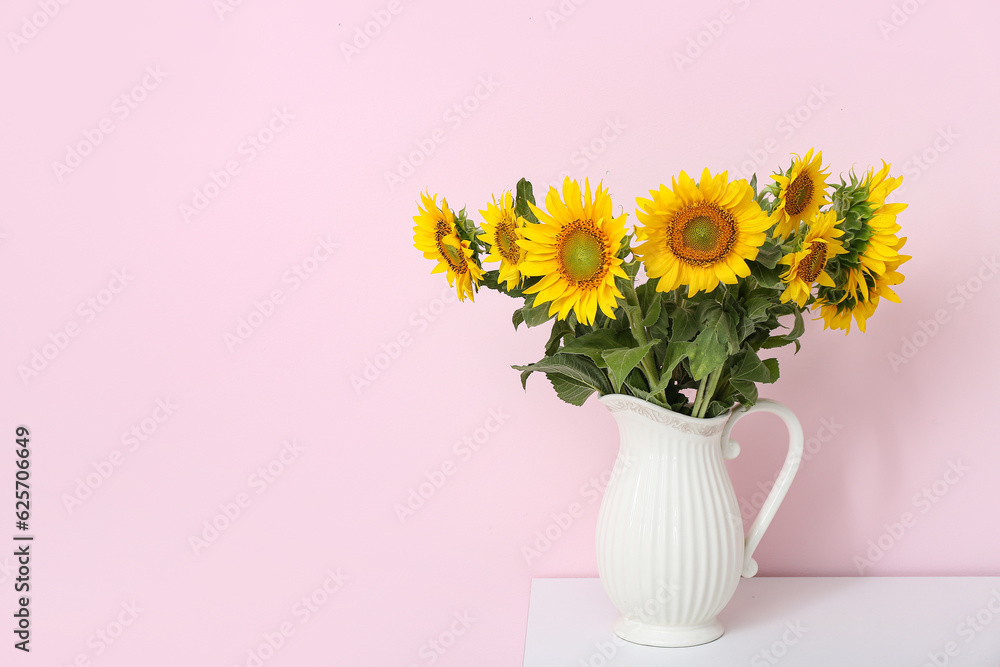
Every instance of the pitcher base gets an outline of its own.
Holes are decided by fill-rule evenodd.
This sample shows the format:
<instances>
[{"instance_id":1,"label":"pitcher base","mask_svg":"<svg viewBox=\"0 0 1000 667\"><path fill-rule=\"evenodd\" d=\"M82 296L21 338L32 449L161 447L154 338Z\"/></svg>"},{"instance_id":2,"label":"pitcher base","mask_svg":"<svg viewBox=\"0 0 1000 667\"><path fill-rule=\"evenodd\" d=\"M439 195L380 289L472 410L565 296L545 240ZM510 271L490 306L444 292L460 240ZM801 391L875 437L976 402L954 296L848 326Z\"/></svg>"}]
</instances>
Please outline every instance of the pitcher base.
<instances>
[{"instance_id":1,"label":"pitcher base","mask_svg":"<svg viewBox=\"0 0 1000 667\"><path fill-rule=\"evenodd\" d=\"M716 619L704 624L685 626L665 626L651 625L621 617L614 623L614 631L616 635L625 640L634 643L648 646L663 647L684 647L700 645L716 640L723 635L724 631L723 625Z\"/></svg>"}]
</instances>

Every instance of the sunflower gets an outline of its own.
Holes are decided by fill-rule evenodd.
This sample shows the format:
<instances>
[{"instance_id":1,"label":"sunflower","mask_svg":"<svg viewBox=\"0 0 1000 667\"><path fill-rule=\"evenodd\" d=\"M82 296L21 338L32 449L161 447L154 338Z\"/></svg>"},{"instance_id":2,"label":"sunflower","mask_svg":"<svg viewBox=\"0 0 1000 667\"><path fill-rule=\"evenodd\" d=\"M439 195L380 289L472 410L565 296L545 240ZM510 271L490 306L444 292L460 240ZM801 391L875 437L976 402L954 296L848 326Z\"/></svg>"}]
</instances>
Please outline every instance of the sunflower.
<instances>
[{"instance_id":1,"label":"sunflower","mask_svg":"<svg viewBox=\"0 0 1000 667\"><path fill-rule=\"evenodd\" d=\"M775 234L778 238L784 238L794 233L803 220L811 220L827 202L825 194L826 186L825 178L830 174L822 171L822 152L817 153L813 159L813 149L809 149L805 156L800 158L797 154L788 174L777 174L772 176L780 188L775 213L779 216Z\"/></svg>"},{"instance_id":2,"label":"sunflower","mask_svg":"<svg viewBox=\"0 0 1000 667\"><path fill-rule=\"evenodd\" d=\"M611 198L600 184L592 195L588 179L582 198L579 184L567 177L563 184L563 200L554 186L550 188L545 201L547 213L530 203L531 209L541 222L523 227L524 240L517 242L526 253L519 266L520 274L527 276L542 276L539 281L524 291L535 296L535 305L551 302L548 314L558 313L559 319L566 319L573 310L581 323L593 324L598 308L609 318L615 319L614 308L622 295L615 285L615 277L627 278L617 254L625 235L624 222L626 215L613 217Z\"/></svg>"},{"instance_id":3,"label":"sunflower","mask_svg":"<svg viewBox=\"0 0 1000 667\"><path fill-rule=\"evenodd\" d=\"M885 204L886 197L902 183L902 176L895 178L888 176L890 166L883 161L883 168L877 173L870 169L865 184L869 193L866 202L873 212L872 217L865 222L871 233L860 257L860 263L875 276L880 276L886 272L886 263L893 261L897 254L896 245L899 241L895 234L901 229L896 220L897 214L906 209L908 205L903 203Z\"/></svg>"},{"instance_id":4,"label":"sunflower","mask_svg":"<svg viewBox=\"0 0 1000 667\"><path fill-rule=\"evenodd\" d=\"M813 310L820 310L820 318L824 320L824 329L845 329L845 334L851 332L852 318L856 320L860 331L865 332L867 319L874 311L874 306L869 299L869 288L866 278L866 274L862 269L848 268L844 272L845 283L839 287L844 293L839 301L833 302L822 291L813 306Z\"/></svg>"},{"instance_id":5,"label":"sunflower","mask_svg":"<svg viewBox=\"0 0 1000 667\"><path fill-rule=\"evenodd\" d=\"M417 250L423 251L424 257L438 262L431 273L447 272L448 285L454 285L459 299L464 300L466 296L474 301L474 289L482 278L482 271L473 259L473 252L468 241L459 239L455 223L455 217L446 200L442 199L442 205L439 209L436 202L436 194L432 199L429 195L421 194L423 207L418 206L419 214L412 218L417 223L414 229L414 244Z\"/></svg>"},{"instance_id":6,"label":"sunflower","mask_svg":"<svg viewBox=\"0 0 1000 667\"><path fill-rule=\"evenodd\" d=\"M789 253L780 260L781 264L789 265L780 278L788 285L780 297L781 302L794 301L802 309L809 299L814 281L826 287L835 287L835 283L825 269L830 259L846 252L838 238L844 235L844 230L836 228L837 216L833 210L817 215L810 224L800 251Z\"/></svg>"},{"instance_id":7,"label":"sunflower","mask_svg":"<svg viewBox=\"0 0 1000 667\"><path fill-rule=\"evenodd\" d=\"M659 279L657 291L670 291L687 284L691 295L703 290L710 292L720 283L735 284L739 277L748 277L751 272L745 261L755 259L773 221L755 201L753 191L746 180L728 181L727 171L713 177L705 168L697 185L683 170L673 181L671 190L662 184L658 190L650 190L651 199L638 198L637 217L644 225L636 228L637 238L643 242L633 251L644 263L647 276Z\"/></svg>"},{"instance_id":8,"label":"sunflower","mask_svg":"<svg viewBox=\"0 0 1000 667\"><path fill-rule=\"evenodd\" d=\"M521 283L523 278L518 268L525 254L517 242L524 238L523 229L528 223L526 219L516 214L513 207L513 196L508 192L502 196L498 207L495 197L485 210L480 210L484 220L482 227L485 232L478 237L489 245L490 253L483 262L501 262L499 271L498 282L505 283L508 291Z\"/></svg>"},{"instance_id":9,"label":"sunflower","mask_svg":"<svg viewBox=\"0 0 1000 667\"><path fill-rule=\"evenodd\" d=\"M903 282L905 278L897 269L912 257L898 253L906 241L906 237L896 239L892 248L896 255L893 259L885 263L885 272L879 275L873 275L868 269L846 269L847 280L843 288L845 293L836 304L821 297L814 306L819 308L821 317L824 321L824 328L845 329L845 334L850 332L852 320L856 321L860 331L865 332L867 320L875 311L882 297L897 304L901 300L891 287Z\"/></svg>"},{"instance_id":10,"label":"sunflower","mask_svg":"<svg viewBox=\"0 0 1000 667\"><path fill-rule=\"evenodd\" d=\"M879 172L871 168L861 179L851 173L850 182L842 182L834 191L834 207L843 221L840 225L846 232L841 241L847 253L838 258L837 287L820 286L814 307L818 308L827 328L844 329L849 332L852 320L856 321L860 330L865 332L867 319L873 314L881 298L898 303L899 298L891 287L903 282L904 277L897 269L911 257L898 254L907 239L896 236L900 228L895 217L908 206L900 203L885 204L887 196L901 184L902 177L889 177L890 166L884 162Z\"/></svg>"}]
</instances>

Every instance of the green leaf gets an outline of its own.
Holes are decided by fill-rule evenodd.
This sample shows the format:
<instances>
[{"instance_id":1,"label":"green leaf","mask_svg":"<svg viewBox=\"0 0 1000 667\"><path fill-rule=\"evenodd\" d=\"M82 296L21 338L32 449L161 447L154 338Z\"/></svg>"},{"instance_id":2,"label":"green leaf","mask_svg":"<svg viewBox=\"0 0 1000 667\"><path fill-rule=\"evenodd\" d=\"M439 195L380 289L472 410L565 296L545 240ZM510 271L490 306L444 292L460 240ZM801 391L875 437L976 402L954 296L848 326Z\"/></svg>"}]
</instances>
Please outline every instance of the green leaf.
<instances>
[{"instance_id":1,"label":"green leaf","mask_svg":"<svg viewBox=\"0 0 1000 667\"><path fill-rule=\"evenodd\" d=\"M721 305L713 299L700 303L698 310L698 318L702 326L702 330L695 339L693 349L689 351L688 356L692 377L695 381L699 381L724 363L730 354L739 351L739 344L730 315L724 311Z\"/></svg>"},{"instance_id":2,"label":"green leaf","mask_svg":"<svg viewBox=\"0 0 1000 667\"><path fill-rule=\"evenodd\" d=\"M624 336L621 332L617 332L607 329L598 329L598 330L576 337L561 349L560 353L586 356L593 360L597 366L603 368L606 364L602 353L606 350L628 347L632 344L625 341L633 341L630 336Z\"/></svg>"},{"instance_id":3,"label":"green leaf","mask_svg":"<svg viewBox=\"0 0 1000 667\"><path fill-rule=\"evenodd\" d=\"M532 184L524 178L518 181L516 188L515 207L516 214L523 217L531 223L539 223L538 219L528 206L528 202L535 205L535 200L533 194Z\"/></svg>"},{"instance_id":4,"label":"green leaf","mask_svg":"<svg viewBox=\"0 0 1000 667\"><path fill-rule=\"evenodd\" d=\"M772 377L772 373L769 367L764 364L759 358L753 349L748 348L741 355L740 361L733 370L731 375L732 379L746 380L757 382L770 382Z\"/></svg>"},{"instance_id":5,"label":"green leaf","mask_svg":"<svg viewBox=\"0 0 1000 667\"><path fill-rule=\"evenodd\" d=\"M730 379L730 384L741 398L741 402L748 406L752 405L756 402L758 397L757 382L770 383L776 379L775 372L777 367L775 359L768 359L767 362L773 362L773 369L771 364L762 362L752 348L748 348L742 353L739 361L733 370Z\"/></svg>"},{"instance_id":6,"label":"green leaf","mask_svg":"<svg viewBox=\"0 0 1000 667\"><path fill-rule=\"evenodd\" d=\"M512 316L512 323L516 331L520 323L524 323L524 318L523 309L515 310Z\"/></svg>"},{"instance_id":7,"label":"green leaf","mask_svg":"<svg viewBox=\"0 0 1000 667\"><path fill-rule=\"evenodd\" d=\"M771 299L760 295L756 295L748 298L744 305L747 312L747 318L756 324L768 320L768 315L767 311L771 303Z\"/></svg>"},{"instance_id":8,"label":"green leaf","mask_svg":"<svg viewBox=\"0 0 1000 667\"><path fill-rule=\"evenodd\" d=\"M760 286L771 289L775 289L781 286L780 270L773 268L768 268L757 262L750 262L751 274L757 281Z\"/></svg>"},{"instance_id":9,"label":"green leaf","mask_svg":"<svg viewBox=\"0 0 1000 667\"><path fill-rule=\"evenodd\" d=\"M660 374L660 379L658 384L651 389L652 394L658 393L666 388L669 384L672 378L673 370L683 359L687 357L694 345L692 342L671 342L666 347L666 354Z\"/></svg>"},{"instance_id":10,"label":"green leaf","mask_svg":"<svg viewBox=\"0 0 1000 667\"><path fill-rule=\"evenodd\" d=\"M640 305L644 311L650 307L652 300L660 298L661 294L656 289L659 282L659 278L650 278L644 283L635 287L635 290L639 300Z\"/></svg>"},{"instance_id":11,"label":"green leaf","mask_svg":"<svg viewBox=\"0 0 1000 667\"><path fill-rule=\"evenodd\" d=\"M768 242L760 247L755 261L759 263L768 269L775 269L779 261L783 255L782 249L776 244Z\"/></svg>"},{"instance_id":12,"label":"green leaf","mask_svg":"<svg viewBox=\"0 0 1000 667\"><path fill-rule=\"evenodd\" d=\"M529 328L539 326L556 316L556 312L549 316L550 303L547 302L537 306L531 305L526 305L521 309L522 315L522 319Z\"/></svg>"},{"instance_id":13,"label":"green leaf","mask_svg":"<svg viewBox=\"0 0 1000 667\"><path fill-rule=\"evenodd\" d=\"M747 313L744 307L738 298L731 294L727 294L724 304L724 309L729 316L731 321L734 325L734 329L736 337L736 345L738 349L742 342L754 332L755 326L753 322L747 317Z\"/></svg>"},{"instance_id":14,"label":"green leaf","mask_svg":"<svg viewBox=\"0 0 1000 667\"><path fill-rule=\"evenodd\" d=\"M800 310L792 304L793 308L792 313L795 319L792 329L787 334L781 335L771 335L760 347L766 349L781 347L791 343L795 343L797 353L800 349L801 345L798 339L805 331L804 319ZM777 308L771 310L774 312Z\"/></svg>"},{"instance_id":15,"label":"green leaf","mask_svg":"<svg viewBox=\"0 0 1000 667\"><path fill-rule=\"evenodd\" d=\"M547 343L545 347L545 355L550 356L556 353L562 340L565 335L574 333L574 328L565 320L557 320L554 323Z\"/></svg>"},{"instance_id":16,"label":"green leaf","mask_svg":"<svg viewBox=\"0 0 1000 667\"><path fill-rule=\"evenodd\" d=\"M731 408L733 404L732 400L725 402L713 400L710 403L705 415L706 418L710 418L718 416L724 413Z\"/></svg>"},{"instance_id":17,"label":"green leaf","mask_svg":"<svg viewBox=\"0 0 1000 667\"><path fill-rule=\"evenodd\" d=\"M771 383L776 382L780 375L778 360L774 358L763 359L762 362L767 367L771 374L771 379L764 382Z\"/></svg>"},{"instance_id":18,"label":"green leaf","mask_svg":"<svg viewBox=\"0 0 1000 667\"><path fill-rule=\"evenodd\" d=\"M652 347L657 344L660 340L653 340L641 346L633 348L621 348L609 350L605 350L602 354L611 378L613 389L618 391L626 377L641 361Z\"/></svg>"},{"instance_id":19,"label":"green leaf","mask_svg":"<svg viewBox=\"0 0 1000 667\"><path fill-rule=\"evenodd\" d=\"M755 330L755 326L752 320L746 317L743 317L739 319L737 335L741 343L751 336Z\"/></svg>"},{"instance_id":20,"label":"green leaf","mask_svg":"<svg viewBox=\"0 0 1000 667\"><path fill-rule=\"evenodd\" d=\"M548 373L547 376L560 399L570 404L578 406L582 406L589 396L593 394L595 389L588 385L561 374L557 373Z\"/></svg>"},{"instance_id":21,"label":"green leaf","mask_svg":"<svg viewBox=\"0 0 1000 667\"><path fill-rule=\"evenodd\" d=\"M642 322L643 326L648 327L653 326L659 318L662 306L662 299L655 295L650 304L646 310L645 315Z\"/></svg>"},{"instance_id":22,"label":"green leaf","mask_svg":"<svg viewBox=\"0 0 1000 667\"><path fill-rule=\"evenodd\" d=\"M793 314L795 318L792 330L787 334L789 337L798 338L803 334L805 330L804 319L801 310L796 309Z\"/></svg>"},{"instance_id":23,"label":"green leaf","mask_svg":"<svg viewBox=\"0 0 1000 667\"><path fill-rule=\"evenodd\" d=\"M520 298L524 297L524 290L534 284L538 279L534 277L530 277L508 289L506 282L499 282L499 270L492 270L484 272L479 287L495 290L515 298Z\"/></svg>"},{"instance_id":24,"label":"green leaf","mask_svg":"<svg viewBox=\"0 0 1000 667\"><path fill-rule=\"evenodd\" d=\"M801 345L798 340L788 339L784 336L771 336L761 344L760 349L772 349L782 347L786 345L794 343L796 346L796 354L799 350Z\"/></svg>"},{"instance_id":25,"label":"green leaf","mask_svg":"<svg viewBox=\"0 0 1000 667\"><path fill-rule=\"evenodd\" d=\"M694 342L679 342L667 344L666 355L663 364L662 375L671 375L676 367L683 359L688 357L691 351L694 347Z\"/></svg>"},{"instance_id":26,"label":"green leaf","mask_svg":"<svg viewBox=\"0 0 1000 667\"><path fill-rule=\"evenodd\" d=\"M739 340L736 334L734 318L716 301L706 301L699 306L698 315L703 334L707 332L726 346L728 353L733 354L739 351Z\"/></svg>"},{"instance_id":27,"label":"green leaf","mask_svg":"<svg viewBox=\"0 0 1000 667\"><path fill-rule=\"evenodd\" d=\"M626 378L623 386L629 390L635 396L644 400L650 400L651 395L647 388L648 385L645 377L638 369L634 369Z\"/></svg>"},{"instance_id":28,"label":"green leaf","mask_svg":"<svg viewBox=\"0 0 1000 667\"><path fill-rule=\"evenodd\" d=\"M498 283L499 270L492 270L483 272L479 287L484 287L490 289L499 290L501 289Z\"/></svg>"},{"instance_id":29,"label":"green leaf","mask_svg":"<svg viewBox=\"0 0 1000 667\"><path fill-rule=\"evenodd\" d=\"M688 356L692 378L696 381L699 381L724 363L728 357L727 346L709 331L703 331L693 343L694 349L688 352Z\"/></svg>"},{"instance_id":30,"label":"green leaf","mask_svg":"<svg viewBox=\"0 0 1000 667\"><path fill-rule=\"evenodd\" d=\"M511 366L515 369L522 371L522 385L526 386L527 377L533 372L556 373L577 381L597 391L602 394L611 393L611 388L606 376L593 361L576 355L558 353L552 356L544 358L538 362L524 366Z\"/></svg>"},{"instance_id":31,"label":"green leaf","mask_svg":"<svg viewBox=\"0 0 1000 667\"><path fill-rule=\"evenodd\" d=\"M798 310L798 306L793 302L789 302L773 304L770 310L771 315L779 316L790 315L794 313Z\"/></svg>"},{"instance_id":32,"label":"green leaf","mask_svg":"<svg viewBox=\"0 0 1000 667\"><path fill-rule=\"evenodd\" d=\"M756 383L750 380L731 378L729 382L739 397L741 403L749 407L756 403L758 396L758 392L756 387Z\"/></svg>"},{"instance_id":33,"label":"green leaf","mask_svg":"<svg viewBox=\"0 0 1000 667\"><path fill-rule=\"evenodd\" d=\"M683 306L675 306L670 314L671 324L670 343L685 341L689 340L697 333L699 328L694 308Z\"/></svg>"},{"instance_id":34,"label":"green leaf","mask_svg":"<svg viewBox=\"0 0 1000 667\"><path fill-rule=\"evenodd\" d=\"M525 367L520 374L520 378L522 383L522 388L526 390L526 383L528 378L534 370L529 368ZM519 369L515 366L512 366L512 368Z\"/></svg>"}]
</instances>

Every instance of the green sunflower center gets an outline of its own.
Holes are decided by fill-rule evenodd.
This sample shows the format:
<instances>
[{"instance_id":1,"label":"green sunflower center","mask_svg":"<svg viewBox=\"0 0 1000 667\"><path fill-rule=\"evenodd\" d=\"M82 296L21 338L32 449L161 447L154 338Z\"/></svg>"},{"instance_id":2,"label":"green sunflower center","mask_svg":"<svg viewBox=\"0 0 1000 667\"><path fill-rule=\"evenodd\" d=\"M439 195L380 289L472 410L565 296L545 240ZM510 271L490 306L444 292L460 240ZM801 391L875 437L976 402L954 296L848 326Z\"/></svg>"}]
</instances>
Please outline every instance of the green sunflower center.
<instances>
[{"instance_id":1,"label":"green sunflower center","mask_svg":"<svg viewBox=\"0 0 1000 667\"><path fill-rule=\"evenodd\" d=\"M706 216L699 216L692 219L684 230L683 233L684 242L688 247L703 251L710 251L717 246L720 234L720 229L712 222L714 221Z\"/></svg>"},{"instance_id":2,"label":"green sunflower center","mask_svg":"<svg viewBox=\"0 0 1000 667\"><path fill-rule=\"evenodd\" d=\"M557 237L556 242L558 249L559 269L564 278L584 287L596 286L605 276L609 267L610 255L609 241L605 233L590 222L576 220L564 227Z\"/></svg>"},{"instance_id":3,"label":"green sunflower center","mask_svg":"<svg viewBox=\"0 0 1000 667\"><path fill-rule=\"evenodd\" d=\"M442 257L447 263L452 271L457 274L464 274L467 269L467 262L464 253L458 248L442 241L438 241L438 248Z\"/></svg>"},{"instance_id":4,"label":"green sunflower center","mask_svg":"<svg viewBox=\"0 0 1000 667\"><path fill-rule=\"evenodd\" d=\"M805 258L800 262L797 274L799 278L809 284L813 283L825 267L827 260L827 245L824 241L815 240L811 243L809 252Z\"/></svg>"},{"instance_id":5,"label":"green sunflower center","mask_svg":"<svg viewBox=\"0 0 1000 667\"><path fill-rule=\"evenodd\" d=\"M505 220L497 224L495 231L496 248L505 261L513 265L518 265L521 255L521 250L516 241L516 234L513 222Z\"/></svg>"},{"instance_id":6,"label":"green sunflower center","mask_svg":"<svg viewBox=\"0 0 1000 667\"><path fill-rule=\"evenodd\" d=\"M737 239L737 226L735 218L729 211L712 202L705 202L691 205L677 213L671 223L666 238L667 246L676 257L689 264L697 266L707 266L724 258L729 254Z\"/></svg>"},{"instance_id":7,"label":"green sunflower center","mask_svg":"<svg viewBox=\"0 0 1000 667\"><path fill-rule=\"evenodd\" d=\"M796 177L790 184L787 189L785 196L785 208L786 212L792 215L800 215L812 201L814 190L814 185L812 180L808 175L803 173Z\"/></svg>"}]
</instances>

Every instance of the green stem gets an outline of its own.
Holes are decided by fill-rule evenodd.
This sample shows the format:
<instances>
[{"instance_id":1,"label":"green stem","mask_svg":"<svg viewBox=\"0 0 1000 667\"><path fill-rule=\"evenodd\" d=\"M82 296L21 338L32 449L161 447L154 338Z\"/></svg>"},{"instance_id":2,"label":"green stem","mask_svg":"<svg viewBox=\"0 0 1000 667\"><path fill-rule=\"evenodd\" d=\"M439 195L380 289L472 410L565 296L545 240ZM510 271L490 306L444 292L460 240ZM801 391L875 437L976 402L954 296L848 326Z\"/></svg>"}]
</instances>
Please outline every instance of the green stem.
<instances>
[{"instance_id":1,"label":"green stem","mask_svg":"<svg viewBox=\"0 0 1000 667\"><path fill-rule=\"evenodd\" d=\"M699 418L703 418L714 394L717 388L723 367L721 366L707 376L708 381L708 385L705 391L705 395L700 404L700 413L693 415ZM701 397L702 389L699 387L699 397ZM703 384L705 379L703 377Z\"/></svg>"},{"instance_id":2,"label":"green stem","mask_svg":"<svg viewBox=\"0 0 1000 667\"><path fill-rule=\"evenodd\" d=\"M627 314L631 330L639 346L645 345L649 339L642 321L643 314L632 281L628 281L624 294L627 303L630 307L625 309ZM643 371L651 388L658 384L660 380L659 374L653 362L653 351L649 350L640 362ZM665 389L655 394L666 407ZM639 313L635 317L633 313Z\"/></svg>"},{"instance_id":3,"label":"green stem","mask_svg":"<svg viewBox=\"0 0 1000 667\"><path fill-rule=\"evenodd\" d=\"M709 376L704 376L700 382L696 396L692 406L691 416L697 418L700 405L703 399L706 383Z\"/></svg>"}]
</instances>

